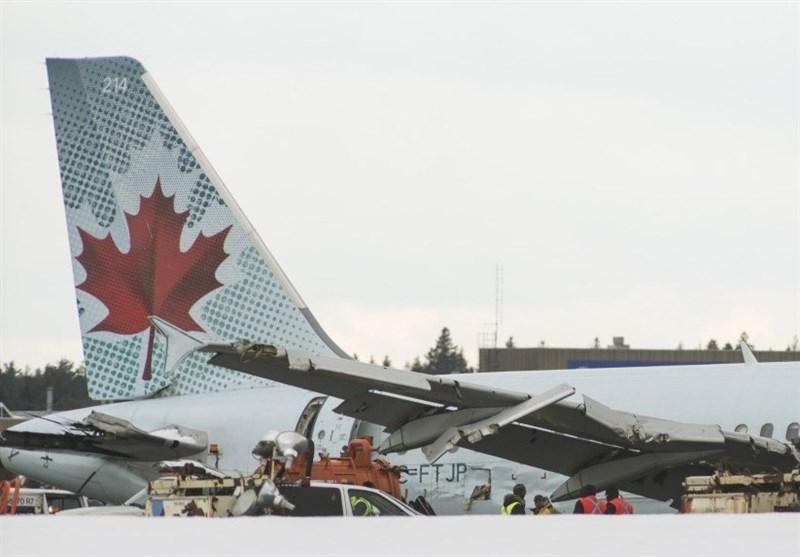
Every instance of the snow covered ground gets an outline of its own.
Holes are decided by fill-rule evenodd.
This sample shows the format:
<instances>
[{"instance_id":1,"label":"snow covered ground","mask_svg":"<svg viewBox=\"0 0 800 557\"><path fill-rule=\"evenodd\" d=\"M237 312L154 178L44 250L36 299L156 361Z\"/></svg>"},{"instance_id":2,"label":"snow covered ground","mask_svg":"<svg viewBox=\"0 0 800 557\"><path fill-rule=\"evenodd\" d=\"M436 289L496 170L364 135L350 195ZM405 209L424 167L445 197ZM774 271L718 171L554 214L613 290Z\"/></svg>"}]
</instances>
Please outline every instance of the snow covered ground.
<instances>
[{"instance_id":1,"label":"snow covered ground","mask_svg":"<svg viewBox=\"0 0 800 557\"><path fill-rule=\"evenodd\" d=\"M331 556L414 555L468 556L473 555L628 555L696 555L713 556L800 555L800 514L762 514L758 515L716 515L562 516L534 517L469 516L465 517L357 519L327 518L240 518L234 519L98 517L0 517L0 557L56 555L60 556L223 555L327 555Z\"/></svg>"}]
</instances>

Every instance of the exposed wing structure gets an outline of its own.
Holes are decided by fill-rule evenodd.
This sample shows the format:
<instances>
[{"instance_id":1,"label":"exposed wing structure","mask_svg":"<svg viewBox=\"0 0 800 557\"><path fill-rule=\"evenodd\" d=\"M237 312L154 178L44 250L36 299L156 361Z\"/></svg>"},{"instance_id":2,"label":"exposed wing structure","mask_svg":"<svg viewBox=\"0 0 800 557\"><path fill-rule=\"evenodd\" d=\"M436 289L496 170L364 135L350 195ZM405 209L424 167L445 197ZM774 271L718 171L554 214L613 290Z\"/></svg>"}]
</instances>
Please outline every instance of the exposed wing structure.
<instances>
[{"instance_id":1,"label":"exposed wing structure","mask_svg":"<svg viewBox=\"0 0 800 557\"><path fill-rule=\"evenodd\" d=\"M541 394L502 390L454 379L309 354L268 345L241 342L198 345L200 351L214 353L209 363L343 399L336 412L385 426L390 435L380 448L383 453L421 448L431 462L456 445L566 475L569 479L552 494L555 500L574 498L587 483L600 489L613 484L649 497L665 500L676 497L684 472L720 467L755 470L793 469L799 461L793 446L775 440L723 430L720 426L677 422L615 410L585 396L580 404L567 400L575 391L569 385L559 385Z\"/></svg>"},{"instance_id":2,"label":"exposed wing structure","mask_svg":"<svg viewBox=\"0 0 800 557\"><path fill-rule=\"evenodd\" d=\"M182 458L205 451L208 443L207 435L203 432L175 425L148 432L141 430L126 420L94 411L82 421L63 424L65 434L60 434L7 430L0 437L0 445L21 449L78 452L86 452L143 461L156 461Z\"/></svg>"}]
</instances>

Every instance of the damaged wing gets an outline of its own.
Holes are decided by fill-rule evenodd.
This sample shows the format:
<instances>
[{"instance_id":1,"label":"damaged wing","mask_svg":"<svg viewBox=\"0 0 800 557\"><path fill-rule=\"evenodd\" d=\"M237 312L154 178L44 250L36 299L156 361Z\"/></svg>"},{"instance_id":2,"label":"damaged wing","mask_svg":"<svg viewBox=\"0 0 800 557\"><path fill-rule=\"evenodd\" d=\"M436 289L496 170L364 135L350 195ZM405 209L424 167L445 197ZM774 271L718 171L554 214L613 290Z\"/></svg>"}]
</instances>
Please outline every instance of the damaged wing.
<instances>
[{"instance_id":1,"label":"damaged wing","mask_svg":"<svg viewBox=\"0 0 800 557\"><path fill-rule=\"evenodd\" d=\"M222 367L243 371L251 375L345 399L357 393L381 391L393 396L406 397L423 400L433 404L450 406L485 407L507 406L525 401L530 397L523 393L481 386L467 383L443 376L435 376L404 370L383 367L351 360L313 355L300 351L267 345L251 343L203 344L201 351L215 353L209 362Z\"/></svg>"},{"instance_id":2,"label":"damaged wing","mask_svg":"<svg viewBox=\"0 0 800 557\"><path fill-rule=\"evenodd\" d=\"M568 401L576 389L562 384L540 394L498 389L451 378L389 368L244 341L235 343L196 344L190 349L213 353L209 363L342 399L336 411L345 415L383 425L390 434L378 449L384 453L420 448L431 463L456 445L569 476L553 495L556 500L574 498L586 483L601 489L613 484L661 500L677 497L674 478L682 471L723 467L756 470L792 469L798 462L797 451L789 444L770 439L727 431L716 425L692 424L633 414L608 407L584 395L582 403ZM158 329L169 338L179 336L180 331L162 322Z\"/></svg>"},{"instance_id":3,"label":"damaged wing","mask_svg":"<svg viewBox=\"0 0 800 557\"><path fill-rule=\"evenodd\" d=\"M8 430L4 431L0 437L0 445L19 449L76 452L85 452L142 461L155 461L175 459L197 454L206 450L208 443L206 433L181 426L173 425L148 432L138 428L126 420L98 412L93 411L82 421L62 424L65 429L64 434L58 434Z\"/></svg>"}]
</instances>

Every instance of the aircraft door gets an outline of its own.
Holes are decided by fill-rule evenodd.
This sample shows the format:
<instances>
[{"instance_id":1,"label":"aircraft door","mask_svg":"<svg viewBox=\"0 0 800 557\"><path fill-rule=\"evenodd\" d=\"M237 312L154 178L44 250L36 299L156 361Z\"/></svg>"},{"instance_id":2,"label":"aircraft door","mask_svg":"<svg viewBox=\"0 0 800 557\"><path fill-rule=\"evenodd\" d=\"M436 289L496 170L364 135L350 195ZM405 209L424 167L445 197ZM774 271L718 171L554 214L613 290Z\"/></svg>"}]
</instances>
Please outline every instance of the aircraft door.
<instances>
[{"instance_id":1,"label":"aircraft door","mask_svg":"<svg viewBox=\"0 0 800 557\"><path fill-rule=\"evenodd\" d=\"M317 397L325 399L317 410L316 418L307 430L311 433L310 438L314 441L317 452L325 451L332 456L340 456L342 449L348 445L356 420L352 418L338 414L333 411L342 401L332 397Z\"/></svg>"},{"instance_id":2,"label":"aircraft door","mask_svg":"<svg viewBox=\"0 0 800 557\"><path fill-rule=\"evenodd\" d=\"M298 433L310 439L314 431L316 421L323 406L328 397L324 396L320 396L311 399L306 406L300 416L296 425L295 430Z\"/></svg>"},{"instance_id":3,"label":"aircraft door","mask_svg":"<svg viewBox=\"0 0 800 557\"><path fill-rule=\"evenodd\" d=\"M491 466L478 464L470 464L465 466L463 485L464 505L464 511L471 514L492 514L498 510L497 506L492 500L493 491L497 491L493 484L493 470Z\"/></svg>"}]
</instances>

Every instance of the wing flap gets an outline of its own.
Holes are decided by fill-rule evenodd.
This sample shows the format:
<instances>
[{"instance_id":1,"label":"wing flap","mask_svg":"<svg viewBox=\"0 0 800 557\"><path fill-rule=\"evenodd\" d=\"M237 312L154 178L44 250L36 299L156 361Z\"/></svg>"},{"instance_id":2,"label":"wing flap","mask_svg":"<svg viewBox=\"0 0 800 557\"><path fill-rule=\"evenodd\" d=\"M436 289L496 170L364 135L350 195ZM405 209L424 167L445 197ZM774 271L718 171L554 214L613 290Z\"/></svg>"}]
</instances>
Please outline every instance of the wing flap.
<instances>
[{"instance_id":1,"label":"wing flap","mask_svg":"<svg viewBox=\"0 0 800 557\"><path fill-rule=\"evenodd\" d=\"M569 436L549 431L515 424L511 424L502 429L497 435L484 438L474 444L460 444L466 448L564 475L571 476L585 467L625 456L638 454L628 449Z\"/></svg>"},{"instance_id":2,"label":"wing flap","mask_svg":"<svg viewBox=\"0 0 800 557\"><path fill-rule=\"evenodd\" d=\"M422 450L429 462L434 463L449 450L464 440L474 444L483 438L495 435L504 427L521 418L532 414L563 399L575 393L575 388L567 385L560 385L545 392L527 399L516 405L506 407L495 414L471 423L458 427L451 427L440 434L438 438Z\"/></svg>"},{"instance_id":3,"label":"wing flap","mask_svg":"<svg viewBox=\"0 0 800 557\"><path fill-rule=\"evenodd\" d=\"M384 426L390 431L400 427L405 423L421 417L428 411L435 410L439 407L372 392L366 392L351 397L345 400L334 409L335 412L351 417Z\"/></svg>"}]
</instances>

